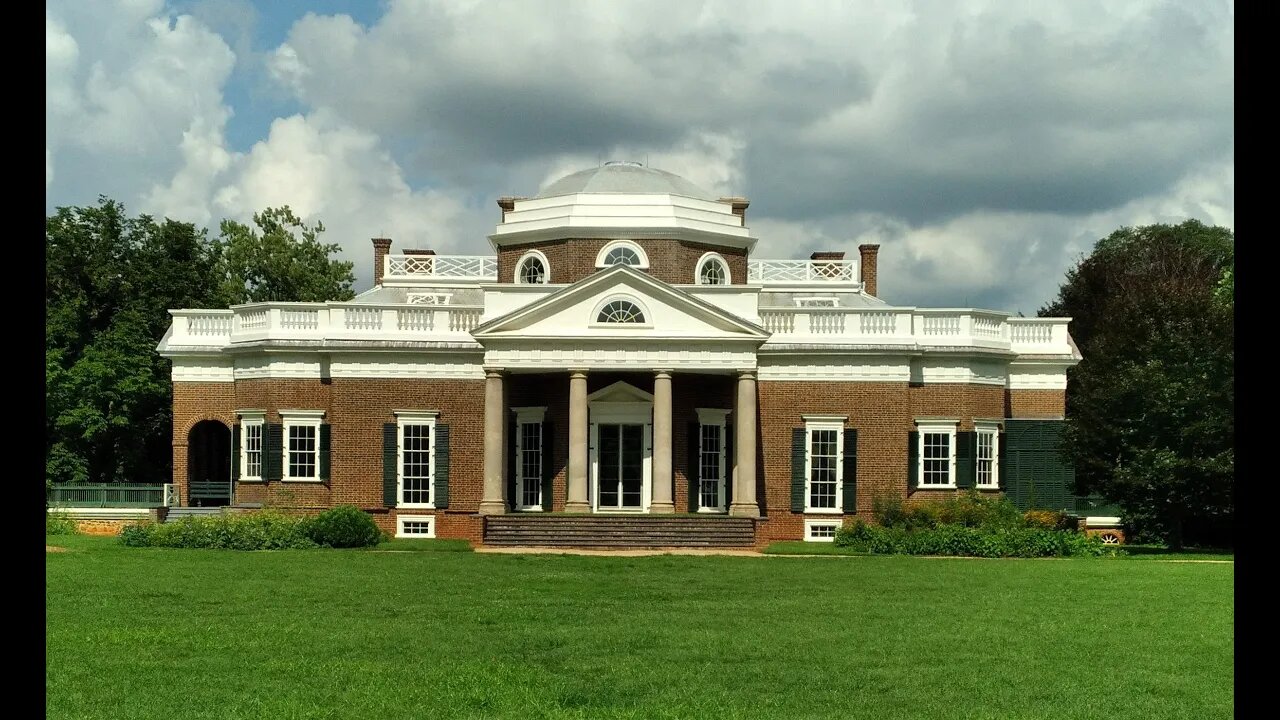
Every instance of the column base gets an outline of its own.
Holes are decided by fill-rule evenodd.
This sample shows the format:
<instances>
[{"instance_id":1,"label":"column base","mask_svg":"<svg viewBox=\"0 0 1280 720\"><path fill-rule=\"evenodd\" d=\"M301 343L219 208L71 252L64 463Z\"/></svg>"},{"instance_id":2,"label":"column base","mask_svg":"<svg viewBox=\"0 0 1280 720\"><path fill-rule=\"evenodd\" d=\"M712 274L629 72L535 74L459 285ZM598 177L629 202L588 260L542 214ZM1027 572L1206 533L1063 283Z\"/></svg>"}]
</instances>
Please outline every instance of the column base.
<instances>
[{"instance_id":1,"label":"column base","mask_svg":"<svg viewBox=\"0 0 1280 720\"><path fill-rule=\"evenodd\" d=\"M736 517L744 517L759 518L760 514L758 506L754 504L745 504L735 503L730 505L729 515Z\"/></svg>"},{"instance_id":2,"label":"column base","mask_svg":"<svg viewBox=\"0 0 1280 720\"><path fill-rule=\"evenodd\" d=\"M673 503L651 503L649 507L649 514L674 514L675 510Z\"/></svg>"},{"instance_id":3,"label":"column base","mask_svg":"<svg viewBox=\"0 0 1280 720\"><path fill-rule=\"evenodd\" d=\"M566 502L564 512L569 513L586 513L590 512L590 506L584 502Z\"/></svg>"},{"instance_id":4,"label":"column base","mask_svg":"<svg viewBox=\"0 0 1280 720\"><path fill-rule=\"evenodd\" d=\"M506 510L505 502L497 501L482 501L479 506L478 513L481 515L488 515L505 514Z\"/></svg>"}]
</instances>

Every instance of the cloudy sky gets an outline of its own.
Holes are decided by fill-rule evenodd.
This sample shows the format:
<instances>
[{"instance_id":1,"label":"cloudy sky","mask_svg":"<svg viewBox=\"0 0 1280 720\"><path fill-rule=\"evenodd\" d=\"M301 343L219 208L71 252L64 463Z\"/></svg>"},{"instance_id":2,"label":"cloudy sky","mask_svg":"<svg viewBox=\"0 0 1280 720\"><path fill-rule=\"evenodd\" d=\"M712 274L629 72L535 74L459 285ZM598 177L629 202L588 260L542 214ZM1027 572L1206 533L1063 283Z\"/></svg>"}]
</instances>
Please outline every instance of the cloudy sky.
<instances>
[{"instance_id":1,"label":"cloudy sky","mask_svg":"<svg viewBox=\"0 0 1280 720\"><path fill-rule=\"evenodd\" d=\"M382 2L202 0L50 1L46 10L46 212L59 205L92 204L100 193L121 201L130 209L208 225L286 203L309 220L320 219L356 266L358 291L370 285L370 236L387 235L400 247L429 247L443 253L488 254L498 195L530 195L559 176L609 160L637 160L684 176L717 193L748 196L757 257L803 257L813 250L881 243L880 296L896 304L991 307L1031 314L1055 293L1065 270L1099 238L1121 226L1192 218L1230 227L1234 216L1234 12L1232 2L972 1L888 2L792 0L748 1L403 0Z\"/></svg>"}]
</instances>

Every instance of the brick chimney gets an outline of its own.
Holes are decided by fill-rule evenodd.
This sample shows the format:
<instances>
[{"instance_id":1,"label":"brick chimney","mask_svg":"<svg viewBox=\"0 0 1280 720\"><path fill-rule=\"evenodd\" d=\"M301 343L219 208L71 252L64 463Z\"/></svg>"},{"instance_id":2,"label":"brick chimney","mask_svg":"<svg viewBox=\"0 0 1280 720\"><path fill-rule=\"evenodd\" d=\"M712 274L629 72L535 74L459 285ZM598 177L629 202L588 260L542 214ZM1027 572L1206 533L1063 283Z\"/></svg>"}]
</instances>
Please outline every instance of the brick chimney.
<instances>
[{"instance_id":1,"label":"brick chimney","mask_svg":"<svg viewBox=\"0 0 1280 720\"><path fill-rule=\"evenodd\" d=\"M389 252L392 241L390 238L372 238L372 243L374 248L373 259L373 281L375 286L380 285L383 278L384 266L385 262L384 258Z\"/></svg>"},{"instance_id":2,"label":"brick chimney","mask_svg":"<svg viewBox=\"0 0 1280 720\"><path fill-rule=\"evenodd\" d=\"M723 197L719 199L720 202L730 204L733 214L741 217L741 222L745 227L745 218L746 210L749 206L749 200L744 197L738 197Z\"/></svg>"},{"instance_id":3,"label":"brick chimney","mask_svg":"<svg viewBox=\"0 0 1280 720\"><path fill-rule=\"evenodd\" d=\"M514 204L516 201L529 199L528 198L515 196L503 196L497 199L497 205L501 208L502 213L501 218L501 222L505 222L506 214L514 210Z\"/></svg>"},{"instance_id":4,"label":"brick chimney","mask_svg":"<svg viewBox=\"0 0 1280 720\"><path fill-rule=\"evenodd\" d=\"M845 251L816 251L810 254L810 260L823 261L836 261L843 260L845 255Z\"/></svg>"},{"instance_id":5,"label":"brick chimney","mask_svg":"<svg viewBox=\"0 0 1280 720\"><path fill-rule=\"evenodd\" d=\"M436 251L429 249L407 248L402 250L402 253L406 255L423 256L433 256L437 254Z\"/></svg>"},{"instance_id":6,"label":"brick chimney","mask_svg":"<svg viewBox=\"0 0 1280 720\"><path fill-rule=\"evenodd\" d=\"M877 271L878 252L880 246L876 244L864 244L859 246L861 261L861 279L864 293L878 298Z\"/></svg>"}]
</instances>

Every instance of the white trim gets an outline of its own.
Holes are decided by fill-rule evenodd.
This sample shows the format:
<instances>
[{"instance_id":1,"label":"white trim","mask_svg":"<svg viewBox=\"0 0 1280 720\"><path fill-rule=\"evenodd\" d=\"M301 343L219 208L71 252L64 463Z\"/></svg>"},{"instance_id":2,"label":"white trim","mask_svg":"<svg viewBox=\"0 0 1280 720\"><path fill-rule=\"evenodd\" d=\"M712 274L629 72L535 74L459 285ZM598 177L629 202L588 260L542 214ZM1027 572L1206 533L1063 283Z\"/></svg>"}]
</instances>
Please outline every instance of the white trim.
<instances>
[{"instance_id":1,"label":"white trim","mask_svg":"<svg viewBox=\"0 0 1280 720\"><path fill-rule=\"evenodd\" d=\"M640 260L640 264L636 265L626 265L639 270L650 268L649 260L646 253L641 246L636 243L629 240L615 240L605 244L598 253L595 262L595 268L602 268L612 267L612 265L607 265L603 262L611 250L618 247L626 247L633 250L638 256Z\"/></svg>"},{"instance_id":2,"label":"white trim","mask_svg":"<svg viewBox=\"0 0 1280 720\"><path fill-rule=\"evenodd\" d=\"M848 415L805 414L800 417L807 423L827 423L844 425L842 424L848 420Z\"/></svg>"},{"instance_id":3,"label":"white trim","mask_svg":"<svg viewBox=\"0 0 1280 720\"><path fill-rule=\"evenodd\" d=\"M956 489L956 469L957 459L956 438L958 420L935 418L916 418L916 424L918 433L917 464L918 462L917 490L950 489ZM924 469L925 455L925 440L926 434L946 434L950 437L948 443L949 456L948 484L925 484L925 473Z\"/></svg>"},{"instance_id":4,"label":"white trim","mask_svg":"<svg viewBox=\"0 0 1280 720\"><path fill-rule=\"evenodd\" d=\"M436 524L434 515L397 515L396 520L396 538L436 538ZM406 521L411 522L424 522L428 523L428 529L427 533L406 533L404 526Z\"/></svg>"},{"instance_id":5,"label":"white trim","mask_svg":"<svg viewBox=\"0 0 1280 720\"><path fill-rule=\"evenodd\" d=\"M999 489L1000 483L999 444L1001 423L993 421L983 421L975 420L975 439L973 448L975 468L974 475L975 487L979 489ZM980 482L980 458L979 454L980 438L984 435L991 435L992 439L992 465L991 482L984 484Z\"/></svg>"},{"instance_id":6,"label":"white trim","mask_svg":"<svg viewBox=\"0 0 1280 720\"><path fill-rule=\"evenodd\" d=\"M812 519L806 518L804 521L804 536L803 540L806 542L834 542L834 534L830 537L815 537L813 533L815 526L834 526L837 533L843 525L842 520L837 518L825 519Z\"/></svg>"},{"instance_id":7,"label":"white trim","mask_svg":"<svg viewBox=\"0 0 1280 720\"><path fill-rule=\"evenodd\" d=\"M542 432L547 406L536 407L512 407L511 409L515 415L515 437L513 437L515 458L515 496L511 505L518 511L542 511L544 498L542 496L547 449L545 439ZM525 477L523 457L525 438L523 430L526 424L539 425L538 444L538 468L533 478ZM525 485L531 478L537 487L538 503L530 505L524 505L524 495Z\"/></svg>"},{"instance_id":8,"label":"white trim","mask_svg":"<svg viewBox=\"0 0 1280 720\"><path fill-rule=\"evenodd\" d=\"M698 475L695 488L692 481L688 492L697 492L697 512L714 513L722 513L726 511L730 470L732 466L726 452L728 436L727 417L731 411L726 409L704 408L694 408L698 419L697 454L697 465ZM719 428L719 479L717 489L717 504L713 507L702 506L701 485L702 453L702 430L703 426L715 426Z\"/></svg>"},{"instance_id":9,"label":"white trim","mask_svg":"<svg viewBox=\"0 0 1280 720\"><path fill-rule=\"evenodd\" d=\"M264 478L262 473L265 463L265 440L266 414L265 410L238 410L237 414L239 418L240 431L239 450L239 461L240 477L236 478L236 482L262 482ZM258 439L259 471L258 475L249 475L245 472L249 466L248 459L248 427L257 427L259 434Z\"/></svg>"},{"instance_id":10,"label":"white trim","mask_svg":"<svg viewBox=\"0 0 1280 720\"><path fill-rule=\"evenodd\" d=\"M171 356L172 367L171 378L173 382L233 382L235 378L234 358L225 357L207 357L201 356L191 357Z\"/></svg>"},{"instance_id":11,"label":"white trim","mask_svg":"<svg viewBox=\"0 0 1280 720\"><path fill-rule=\"evenodd\" d=\"M436 452L437 430L436 425L439 413L435 411L424 411L402 410L393 412L397 417L396 474L396 499L398 508L421 509L434 509L436 473ZM412 503L404 501L404 429L406 425L413 426L423 425L429 427L430 440L429 445L427 486L429 503Z\"/></svg>"},{"instance_id":12,"label":"white trim","mask_svg":"<svg viewBox=\"0 0 1280 720\"><path fill-rule=\"evenodd\" d=\"M800 355L779 355L761 352L758 357L758 377L760 381L845 382L909 382L911 375L909 361L905 354L900 356L875 355L850 357L846 356L823 355L819 352Z\"/></svg>"},{"instance_id":13,"label":"white trim","mask_svg":"<svg viewBox=\"0 0 1280 720\"><path fill-rule=\"evenodd\" d=\"M589 317L588 327L616 329L653 329L653 316L648 308L638 297L628 294L611 294L596 303ZM641 311L643 322L634 323L600 322L598 318L603 308L613 302L629 302Z\"/></svg>"},{"instance_id":14,"label":"white trim","mask_svg":"<svg viewBox=\"0 0 1280 720\"><path fill-rule=\"evenodd\" d=\"M281 482L316 483L321 483L320 470L320 446L321 420L325 413L321 410L301 410L292 409L278 411L282 419L281 468ZM315 476L303 476L295 477L290 474L290 430L295 427L313 427L315 434L314 462Z\"/></svg>"},{"instance_id":15,"label":"white trim","mask_svg":"<svg viewBox=\"0 0 1280 720\"><path fill-rule=\"evenodd\" d=\"M652 396L620 380L588 397L589 429L589 489L591 510L596 513L647 513L651 502L653 447L653 411ZM600 507L599 425L601 425L628 424L642 426L642 472L641 501L640 508ZM638 401L621 402L595 401L590 398L609 396L620 385Z\"/></svg>"},{"instance_id":16,"label":"white trim","mask_svg":"<svg viewBox=\"0 0 1280 720\"><path fill-rule=\"evenodd\" d=\"M535 249L531 249L522 254L515 266L513 277L513 284L528 285L546 285L551 283L551 268L548 258L539 250ZM525 263L530 258L536 258L542 262L544 274L544 278L542 283L527 283L522 280L521 276L523 267Z\"/></svg>"},{"instance_id":17,"label":"white trim","mask_svg":"<svg viewBox=\"0 0 1280 720\"><path fill-rule=\"evenodd\" d=\"M706 252L701 257L696 264L693 281L694 285L710 287L718 287L732 284L732 277L729 264L725 258L720 254L716 252ZM712 284L702 282L702 273L703 267L710 261L715 261L719 263L724 273L724 283Z\"/></svg>"},{"instance_id":18,"label":"white trim","mask_svg":"<svg viewBox=\"0 0 1280 720\"><path fill-rule=\"evenodd\" d=\"M843 451L844 431L844 417L822 416L808 416L821 419L805 419L805 499L804 512L819 514L843 514L843 475L844 455ZM835 465L836 483L833 508L818 508L811 505L811 483L813 471L812 460L812 435L814 431L835 431Z\"/></svg>"}]
</instances>

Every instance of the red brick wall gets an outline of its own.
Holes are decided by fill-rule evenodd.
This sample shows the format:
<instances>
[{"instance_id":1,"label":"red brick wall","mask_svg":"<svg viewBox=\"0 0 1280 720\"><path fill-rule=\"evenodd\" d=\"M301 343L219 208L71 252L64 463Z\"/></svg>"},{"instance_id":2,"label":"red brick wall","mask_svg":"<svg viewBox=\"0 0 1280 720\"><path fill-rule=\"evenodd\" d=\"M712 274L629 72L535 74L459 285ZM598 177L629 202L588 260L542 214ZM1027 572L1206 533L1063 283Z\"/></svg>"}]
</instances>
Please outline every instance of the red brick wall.
<instances>
[{"instance_id":1,"label":"red brick wall","mask_svg":"<svg viewBox=\"0 0 1280 720\"><path fill-rule=\"evenodd\" d=\"M1006 390L1006 416L1013 418L1060 418L1065 417L1065 390L1043 389Z\"/></svg>"},{"instance_id":2,"label":"red brick wall","mask_svg":"<svg viewBox=\"0 0 1280 720\"><path fill-rule=\"evenodd\" d=\"M550 281L557 284L576 282L596 272L595 261L600 250L611 241L606 239L565 239L526 244L500 249L497 254L498 283L512 283L516 265L527 251L537 249L545 255L550 265ZM744 250L669 239L636 240L648 256L650 267L647 271L654 277L670 284L690 284L694 282L694 275L698 260L707 252L719 252L729 264L731 279L734 284L745 284L747 273L747 256Z\"/></svg>"}]
</instances>

